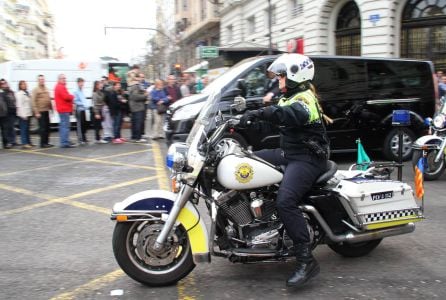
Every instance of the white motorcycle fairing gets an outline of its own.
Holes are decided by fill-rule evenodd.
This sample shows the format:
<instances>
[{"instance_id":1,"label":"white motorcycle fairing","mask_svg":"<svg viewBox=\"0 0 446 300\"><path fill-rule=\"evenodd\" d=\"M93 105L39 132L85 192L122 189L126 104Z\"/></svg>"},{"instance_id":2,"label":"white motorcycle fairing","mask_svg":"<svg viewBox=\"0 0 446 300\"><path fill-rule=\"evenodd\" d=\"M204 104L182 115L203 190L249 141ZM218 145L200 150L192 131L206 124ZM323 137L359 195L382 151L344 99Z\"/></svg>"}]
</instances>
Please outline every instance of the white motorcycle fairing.
<instances>
[{"instance_id":1,"label":"white motorcycle fairing","mask_svg":"<svg viewBox=\"0 0 446 300\"><path fill-rule=\"evenodd\" d=\"M276 169L260 161L247 157L239 156L235 154L231 154L224 157L220 162L217 168L217 179L219 183L227 189L236 190L241 190L258 188L280 183L283 178L283 174Z\"/></svg>"}]
</instances>

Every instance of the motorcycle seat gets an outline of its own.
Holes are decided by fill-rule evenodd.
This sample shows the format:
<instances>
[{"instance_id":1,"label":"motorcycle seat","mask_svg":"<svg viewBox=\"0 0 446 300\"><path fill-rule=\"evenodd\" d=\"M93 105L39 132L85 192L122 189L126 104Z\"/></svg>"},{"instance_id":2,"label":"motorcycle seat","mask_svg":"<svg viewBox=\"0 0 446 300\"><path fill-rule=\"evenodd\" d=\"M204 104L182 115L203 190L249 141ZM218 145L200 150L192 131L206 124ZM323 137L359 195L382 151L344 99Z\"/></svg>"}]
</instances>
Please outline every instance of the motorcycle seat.
<instances>
[{"instance_id":1,"label":"motorcycle seat","mask_svg":"<svg viewBox=\"0 0 446 300\"><path fill-rule=\"evenodd\" d=\"M323 185L334 176L337 171L337 164L334 162L330 160L328 160L327 163L327 167L325 172L319 176L317 180L315 181L314 186L321 186Z\"/></svg>"},{"instance_id":2,"label":"motorcycle seat","mask_svg":"<svg viewBox=\"0 0 446 300\"><path fill-rule=\"evenodd\" d=\"M334 162L328 159L326 169L317 179L314 184L314 186L323 186L326 182L332 178L337 171L337 164ZM284 171L285 173L286 166L287 165L281 165L280 167L283 173Z\"/></svg>"}]
</instances>

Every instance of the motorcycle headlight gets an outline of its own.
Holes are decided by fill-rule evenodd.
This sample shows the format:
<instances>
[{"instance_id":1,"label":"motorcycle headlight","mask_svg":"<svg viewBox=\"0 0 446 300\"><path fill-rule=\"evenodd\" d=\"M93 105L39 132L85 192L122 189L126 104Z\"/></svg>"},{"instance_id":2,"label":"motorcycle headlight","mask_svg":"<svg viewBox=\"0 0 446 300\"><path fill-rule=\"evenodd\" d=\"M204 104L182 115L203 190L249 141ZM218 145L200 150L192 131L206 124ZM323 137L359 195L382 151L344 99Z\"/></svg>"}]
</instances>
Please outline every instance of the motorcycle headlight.
<instances>
[{"instance_id":1,"label":"motorcycle headlight","mask_svg":"<svg viewBox=\"0 0 446 300\"><path fill-rule=\"evenodd\" d=\"M434 127L438 128L439 129L443 128L445 123L446 119L444 115L440 115L436 116L433 120L433 123Z\"/></svg>"},{"instance_id":2,"label":"motorcycle headlight","mask_svg":"<svg viewBox=\"0 0 446 300\"><path fill-rule=\"evenodd\" d=\"M205 105L206 101L186 105L178 109L173 113L172 118L173 121L180 120L195 118L199 113L203 106Z\"/></svg>"},{"instance_id":3,"label":"motorcycle headlight","mask_svg":"<svg viewBox=\"0 0 446 300\"><path fill-rule=\"evenodd\" d=\"M187 159L187 147L185 144L179 143L174 143L169 147L168 152L166 158L166 166L173 171L177 172L181 172L186 165Z\"/></svg>"}]
</instances>

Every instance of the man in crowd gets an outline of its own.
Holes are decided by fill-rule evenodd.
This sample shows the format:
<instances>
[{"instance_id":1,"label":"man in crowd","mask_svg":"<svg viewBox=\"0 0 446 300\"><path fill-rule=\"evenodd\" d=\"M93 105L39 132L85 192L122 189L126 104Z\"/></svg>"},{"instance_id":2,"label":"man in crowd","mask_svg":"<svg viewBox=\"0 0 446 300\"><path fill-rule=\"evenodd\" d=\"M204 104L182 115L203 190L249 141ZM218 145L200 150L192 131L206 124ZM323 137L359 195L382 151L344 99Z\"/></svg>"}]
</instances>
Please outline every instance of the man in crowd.
<instances>
[{"instance_id":1,"label":"man in crowd","mask_svg":"<svg viewBox=\"0 0 446 300\"><path fill-rule=\"evenodd\" d=\"M7 113L5 117L3 130L2 131L2 136L3 144L5 149L9 149L16 145L16 134L15 130L16 114L16 101L14 93L10 88L8 82L4 79L0 79L0 88L3 94L3 98L6 103L7 109Z\"/></svg>"},{"instance_id":2,"label":"man in crowd","mask_svg":"<svg viewBox=\"0 0 446 300\"><path fill-rule=\"evenodd\" d=\"M77 132L79 144L84 145L88 143L86 136L87 127L88 125L86 119L86 112L90 110L90 103L88 102L83 90L84 82L85 82L83 78L78 78L77 83L78 87L74 93L74 101L76 109Z\"/></svg>"},{"instance_id":3,"label":"man in crowd","mask_svg":"<svg viewBox=\"0 0 446 300\"><path fill-rule=\"evenodd\" d=\"M31 97L33 112L38 121L39 125L40 145L41 148L46 148L53 147L53 145L49 143L50 128L50 124L49 113L52 108L50 95L49 91L45 85L45 79L43 75L38 75L38 85L32 90Z\"/></svg>"},{"instance_id":4,"label":"man in crowd","mask_svg":"<svg viewBox=\"0 0 446 300\"><path fill-rule=\"evenodd\" d=\"M54 94L56 109L59 115L60 119L59 127L60 143L60 148L71 148L76 147L70 143L69 137L70 127L70 115L73 110L73 102L74 96L69 93L66 87L66 77L63 73L58 76L58 82L55 87Z\"/></svg>"},{"instance_id":5,"label":"man in crowd","mask_svg":"<svg viewBox=\"0 0 446 300\"><path fill-rule=\"evenodd\" d=\"M174 75L169 75L167 78L167 85L165 88L165 92L169 100L169 104L172 104L178 100L182 98L180 89L176 83L176 79Z\"/></svg>"},{"instance_id":6,"label":"man in crowd","mask_svg":"<svg viewBox=\"0 0 446 300\"><path fill-rule=\"evenodd\" d=\"M132 121L131 130L131 139L139 143L147 142L147 140L142 138L142 128L144 125L144 117L146 110L145 103L147 99L147 93L145 89L140 84L141 78L138 73L135 78L137 84L133 84L129 89L129 103L131 114L131 123Z\"/></svg>"},{"instance_id":7,"label":"man in crowd","mask_svg":"<svg viewBox=\"0 0 446 300\"><path fill-rule=\"evenodd\" d=\"M441 97L446 96L446 75L442 75L439 82L439 96Z\"/></svg>"}]
</instances>

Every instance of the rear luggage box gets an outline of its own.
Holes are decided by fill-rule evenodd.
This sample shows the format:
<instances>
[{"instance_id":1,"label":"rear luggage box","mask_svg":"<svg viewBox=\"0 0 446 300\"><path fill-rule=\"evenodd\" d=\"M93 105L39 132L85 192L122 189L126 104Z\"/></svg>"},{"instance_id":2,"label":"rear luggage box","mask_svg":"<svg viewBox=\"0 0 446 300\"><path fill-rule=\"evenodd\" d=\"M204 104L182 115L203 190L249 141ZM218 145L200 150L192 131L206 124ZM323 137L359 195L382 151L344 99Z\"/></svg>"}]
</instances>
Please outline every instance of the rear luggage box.
<instances>
[{"instance_id":1,"label":"rear luggage box","mask_svg":"<svg viewBox=\"0 0 446 300\"><path fill-rule=\"evenodd\" d=\"M422 211L414 198L413 192L411 187L405 183L398 181L391 180L373 179L358 177L359 178L342 179L335 189L339 194L346 209L353 221L364 230L370 230L401 225L413 222L420 221L423 217Z\"/></svg>"}]
</instances>

